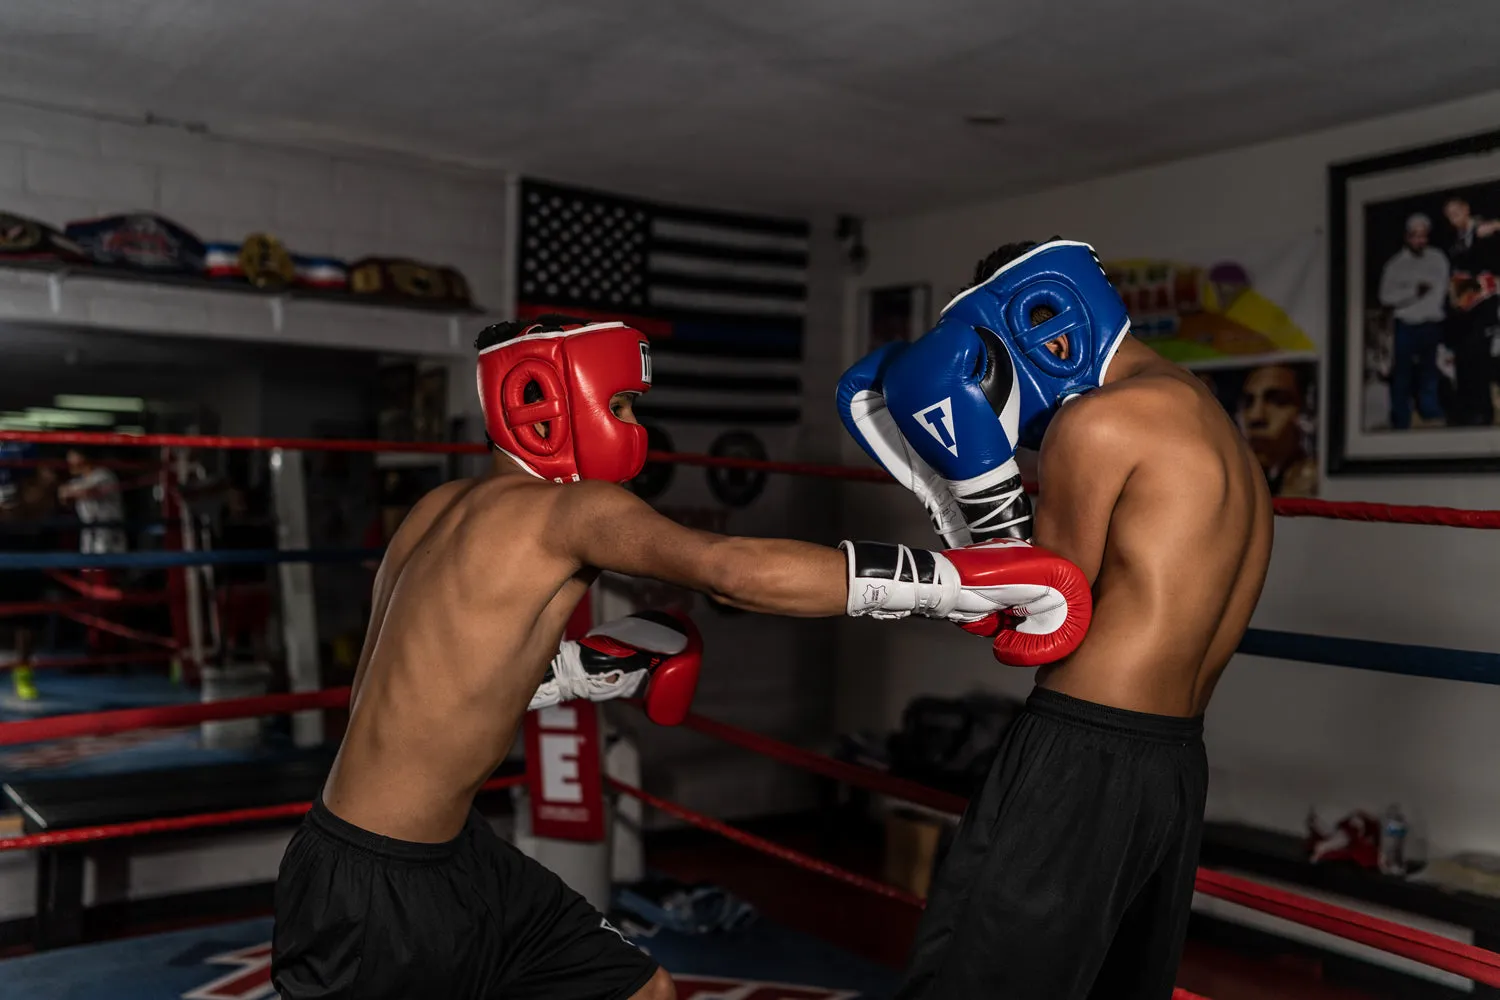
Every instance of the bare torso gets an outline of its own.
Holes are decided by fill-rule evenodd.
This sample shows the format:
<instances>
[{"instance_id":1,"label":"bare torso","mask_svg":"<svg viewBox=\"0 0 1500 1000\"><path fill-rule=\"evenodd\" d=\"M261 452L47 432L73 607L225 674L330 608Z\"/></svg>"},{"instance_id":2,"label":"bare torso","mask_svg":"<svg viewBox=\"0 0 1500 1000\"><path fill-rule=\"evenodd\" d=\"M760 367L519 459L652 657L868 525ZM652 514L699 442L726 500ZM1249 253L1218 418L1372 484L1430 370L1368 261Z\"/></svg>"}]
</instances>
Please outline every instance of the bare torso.
<instances>
[{"instance_id":1,"label":"bare torso","mask_svg":"<svg viewBox=\"0 0 1500 1000\"><path fill-rule=\"evenodd\" d=\"M541 544L560 488L527 477L511 475L447 483L418 502L392 539L376 579L370 624L354 683L348 729L322 796L327 807L346 821L376 833L408 841L441 842L458 834L478 789L507 754L529 702L557 648L571 614L588 589L593 574Z\"/></svg>"},{"instance_id":2,"label":"bare torso","mask_svg":"<svg viewBox=\"0 0 1500 1000\"><path fill-rule=\"evenodd\" d=\"M1049 430L1042 449L1034 541L1074 560L1093 579L1095 602L1092 624L1082 645L1072 656L1039 672L1038 684L1086 700L1137 711L1188 717L1202 713L1256 606L1265 577L1273 535L1271 501L1262 472L1225 410L1195 377L1173 366L1139 354L1150 349L1137 344L1121 358L1139 365L1139 373L1064 406Z\"/></svg>"}]
</instances>

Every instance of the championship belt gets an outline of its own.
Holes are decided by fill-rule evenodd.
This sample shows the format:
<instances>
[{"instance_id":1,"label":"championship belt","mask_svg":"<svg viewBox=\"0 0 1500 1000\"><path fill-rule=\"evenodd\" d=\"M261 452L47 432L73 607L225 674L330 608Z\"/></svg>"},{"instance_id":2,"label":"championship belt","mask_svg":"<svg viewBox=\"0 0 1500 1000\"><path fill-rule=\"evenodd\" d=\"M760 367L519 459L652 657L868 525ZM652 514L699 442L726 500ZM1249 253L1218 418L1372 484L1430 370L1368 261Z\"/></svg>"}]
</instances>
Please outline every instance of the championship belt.
<instances>
[{"instance_id":1,"label":"championship belt","mask_svg":"<svg viewBox=\"0 0 1500 1000\"><path fill-rule=\"evenodd\" d=\"M21 261L55 261L78 262L89 259L83 249L60 232L44 223L0 210L0 260Z\"/></svg>"},{"instance_id":2,"label":"championship belt","mask_svg":"<svg viewBox=\"0 0 1500 1000\"><path fill-rule=\"evenodd\" d=\"M254 286L263 289L278 289L287 287L294 282L296 275L295 265L291 255L278 239L263 233L255 233L246 237L239 250L238 261L242 276Z\"/></svg>"},{"instance_id":3,"label":"championship belt","mask_svg":"<svg viewBox=\"0 0 1500 1000\"><path fill-rule=\"evenodd\" d=\"M148 213L133 213L67 223L65 234L97 262L105 265L157 271L201 273L205 270L205 246L199 238L183 227L167 219Z\"/></svg>"},{"instance_id":4,"label":"championship belt","mask_svg":"<svg viewBox=\"0 0 1500 1000\"><path fill-rule=\"evenodd\" d=\"M239 259L241 245L237 243L221 242L214 242L206 245L206 273L212 279L243 280L244 276Z\"/></svg>"},{"instance_id":5,"label":"championship belt","mask_svg":"<svg viewBox=\"0 0 1500 1000\"><path fill-rule=\"evenodd\" d=\"M293 286L312 289L342 291L348 287L348 265L337 258L290 253L276 237L259 233L248 236L242 244L223 242L209 244L207 248L207 272L213 279L243 281L263 289L272 290Z\"/></svg>"},{"instance_id":6,"label":"championship belt","mask_svg":"<svg viewBox=\"0 0 1500 1000\"><path fill-rule=\"evenodd\" d=\"M344 261L330 257L321 257L293 254L296 285L305 288L332 291L346 291L349 285L349 267Z\"/></svg>"},{"instance_id":7,"label":"championship belt","mask_svg":"<svg viewBox=\"0 0 1500 1000\"><path fill-rule=\"evenodd\" d=\"M374 297L467 307L471 304L471 295L466 281L458 271L449 267L437 267L402 258L367 257L357 262L350 269L349 288L356 294Z\"/></svg>"}]
</instances>

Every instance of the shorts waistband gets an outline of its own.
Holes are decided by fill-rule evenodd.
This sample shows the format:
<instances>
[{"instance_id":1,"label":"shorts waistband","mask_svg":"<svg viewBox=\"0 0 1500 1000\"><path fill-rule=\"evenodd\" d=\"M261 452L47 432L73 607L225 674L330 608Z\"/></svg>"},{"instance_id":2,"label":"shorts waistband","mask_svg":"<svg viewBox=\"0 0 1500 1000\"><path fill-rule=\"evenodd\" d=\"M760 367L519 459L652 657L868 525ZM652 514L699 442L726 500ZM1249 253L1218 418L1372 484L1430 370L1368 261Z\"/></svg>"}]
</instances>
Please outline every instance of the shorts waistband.
<instances>
[{"instance_id":1,"label":"shorts waistband","mask_svg":"<svg viewBox=\"0 0 1500 1000\"><path fill-rule=\"evenodd\" d=\"M1035 687L1027 699L1026 708L1030 713L1109 732L1161 742L1181 744L1201 741L1203 732L1203 716L1183 717L1144 713L1082 700L1049 689Z\"/></svg>"},{"instance_id":2,"label":"shorts waistband","mask_svg":"<svg viewBox=\"0 0 1500 1000\"><path fill-rule=\"evenodd\" d=\"M411 862L432 862L445 860L453 856L468 833L469 822L460 833L448 841L432 843L406 841L377 834L348 822L332 813L318 798L307 816L307 821L321 833L368 853L387 859Z\"/></svg>"}]
</instances>

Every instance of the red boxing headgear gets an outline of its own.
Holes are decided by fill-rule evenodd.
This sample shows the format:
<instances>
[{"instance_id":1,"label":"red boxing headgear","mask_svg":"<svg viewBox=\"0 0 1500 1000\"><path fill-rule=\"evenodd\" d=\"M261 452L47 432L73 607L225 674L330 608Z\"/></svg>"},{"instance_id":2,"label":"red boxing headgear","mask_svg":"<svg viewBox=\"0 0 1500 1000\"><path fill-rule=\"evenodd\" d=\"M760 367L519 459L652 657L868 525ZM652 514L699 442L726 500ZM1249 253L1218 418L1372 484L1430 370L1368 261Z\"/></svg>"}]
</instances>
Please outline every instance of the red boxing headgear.
<instances>
[{"instance_id":1,"label":"red boxing headgear","mask_svg":"<svg viewBox=\"0 0 1500 1000\"><path fill-rule=\"evenodd\" d=\"M619 419L610 410L611 397L621 392L644 393L651 388L651 359L647 337L621 322L583 324L572 321L514 324L519 334L480 350L477 365L477 384L486 427L492 445L537 477L563 483L588 478L622 483L637 476L646 461L647 429ZM536 424L545 424L546 436L538 433Z\"/></svg>"}]
</instances>

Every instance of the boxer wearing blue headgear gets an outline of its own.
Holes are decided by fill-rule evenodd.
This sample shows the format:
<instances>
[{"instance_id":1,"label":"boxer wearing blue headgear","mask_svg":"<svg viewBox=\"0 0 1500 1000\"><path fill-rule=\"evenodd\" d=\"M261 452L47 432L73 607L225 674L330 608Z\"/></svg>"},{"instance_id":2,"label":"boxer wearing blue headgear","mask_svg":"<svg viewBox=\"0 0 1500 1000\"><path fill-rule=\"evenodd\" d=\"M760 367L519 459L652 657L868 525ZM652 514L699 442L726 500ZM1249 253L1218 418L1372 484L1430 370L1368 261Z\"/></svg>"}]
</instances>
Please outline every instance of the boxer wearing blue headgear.
<instances>
[{"instance_id":1,"label":"boxer wearing blue headgear","mask_svg":"<svg viewBox=\"0 0 1500 1000\"><path fill-rule=\"evenodd\" d=\"M1042 244L1014 245L1019 251L976 274L976 283L949 302L935 327L912 345L891 344L852 367L840 384L840 412L856 441L923 498L939 533L952 545L1003 537L1029 538L1032 523L1014 457L1016 446L1036 448L1061 402L1103 385L1110 362L1130 328L1127 310L1087 244L1056 239ZM908 443L909 461L891 461L895 438ZM872 409L882 412L879 421L871 419Z\"/></svg>"},{"instance_id":2,"label":"boxer wearing blue headgear","mask_svg":"<svg viewBox=\"0 0 1500 1000\"><path fill-rule=\"evenodd\" d=\"M913 346L912 367L920 358L935 363L945 354L962 365L979 363L981 351L991 381L1001 381L997 367L1011 364L1020 446L1038 448L1047 425L1062 401L1103 385L1109 365L1131 325L1126 307L1105 274L1092 247L1083 243L1056 239L1036 246L997 268L989 278L957 295L945 308L936 327ZM903 381L886 389L904 395L911 383Z\"/></svg>"},{"instance_id":3,"label":"boxer wearing blue headgear","mask_svg":"<svg viewBox=\"0 0 1500 1000\"><path fill-rule=\"evenodd\" d=\"M1021 550L1026 538L1083 570L1094 596L1091 624L1077 649L1039 669L1027 706L1004 731L988 777L975 791L933 886L895 1000L964 1000L982 997L1045 997L1049 1000L1166 1000L1170 997L1190 911L1208 781L1201 715L1249 620L1265 577L1271 542L1271 501L1261 469L1223 406L1201 381L1128 335L1127 312L1086 244L1058 240L1004 245L977 267L972 287L951 301L934 328L914 343L890 345L852 367L840 383L840 412L859 443L920 498L950 545L1005 535ZM1035 512L1021 487L1017 447L1037 449ZM941 663L959 652L957 645L932 657ZM986 622L964 627L990 635Z\"/></svg>"}]
</instances>

